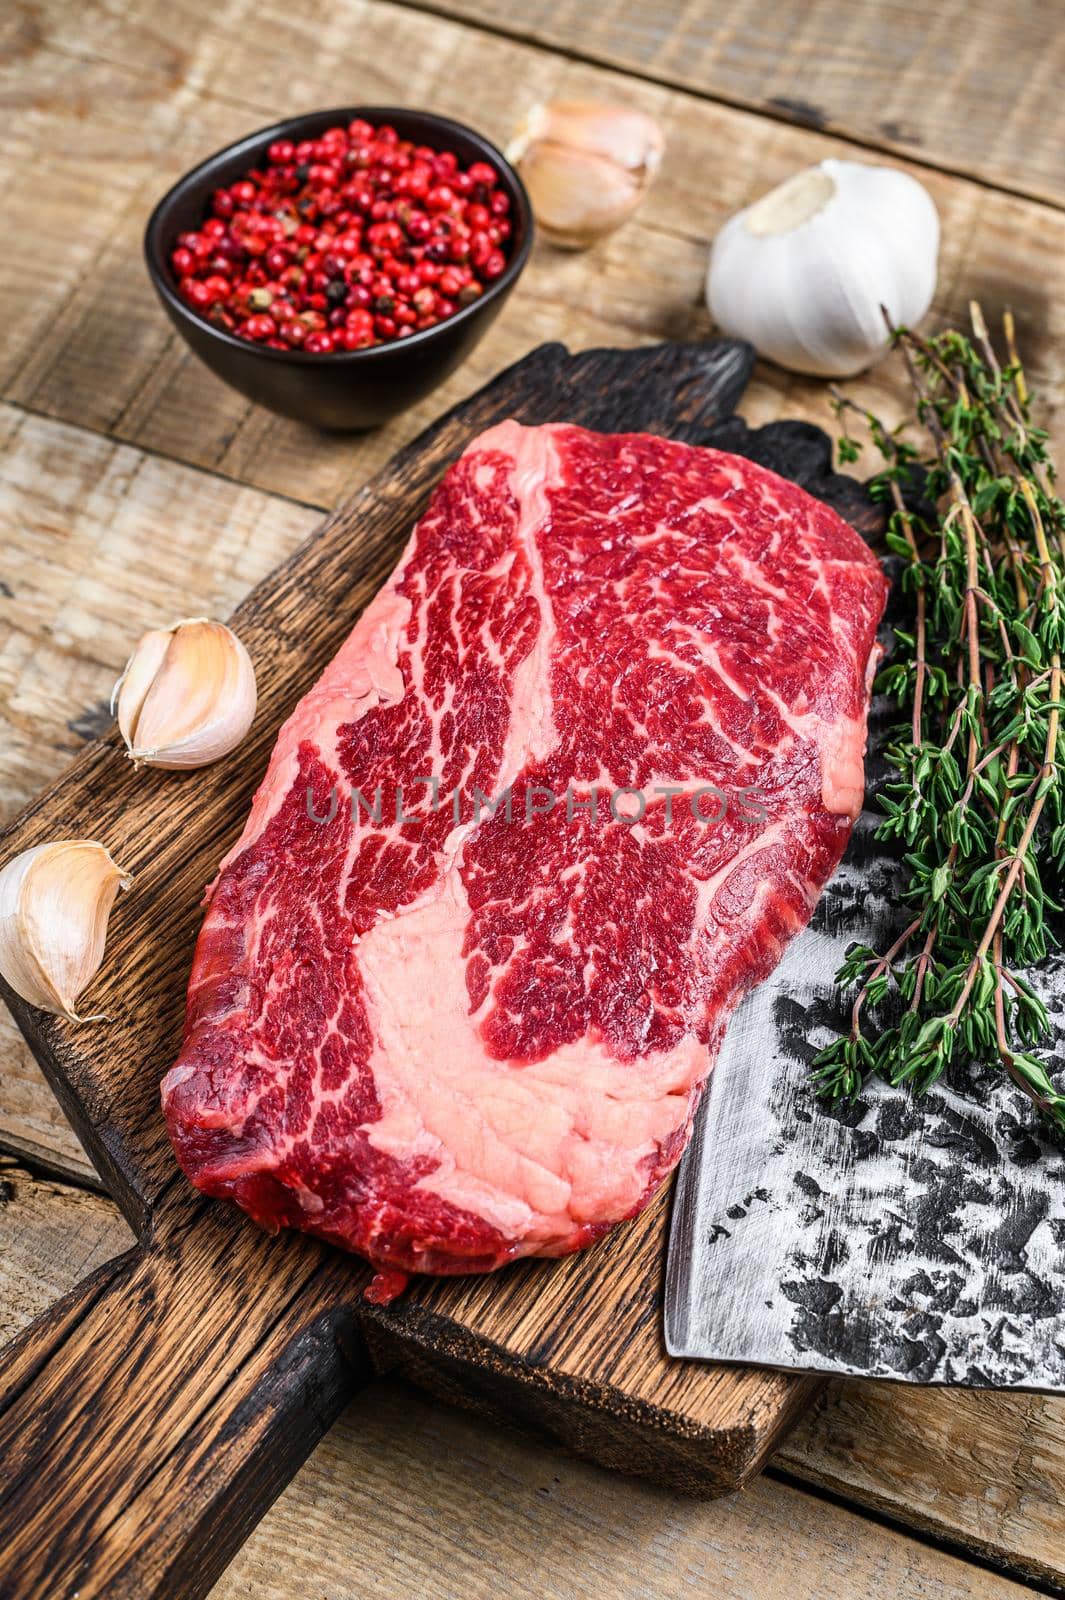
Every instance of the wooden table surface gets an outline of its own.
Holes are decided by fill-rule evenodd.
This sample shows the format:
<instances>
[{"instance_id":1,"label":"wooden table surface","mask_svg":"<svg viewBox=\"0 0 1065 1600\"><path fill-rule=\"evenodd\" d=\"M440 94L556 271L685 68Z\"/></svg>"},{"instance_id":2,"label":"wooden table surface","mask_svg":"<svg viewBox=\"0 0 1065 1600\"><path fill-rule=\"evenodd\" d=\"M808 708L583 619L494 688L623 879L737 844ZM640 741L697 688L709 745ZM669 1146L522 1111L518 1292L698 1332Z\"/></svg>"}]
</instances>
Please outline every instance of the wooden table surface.
<instances>
[{"instance_id":1,"label":"wooden table surface","mask_svg":"<svg viewBox=\"0 0 1065 1600\"><path fill-rule=\"evenodd\" d=\"M0 821L14 814L106 722L109 687L140 630L192 612L225 615L248 587L298 544L326 510L436 414L541 339L562 338L574 348L709 332L701 295L708 242L727 215L791 172L828 154L884 153L915 171L933 192L945 227L936 318L959 322L973 293L992 315L1011 302L1045 422L1062 459L1065 346L1065 32L1060 2L924 0L522 0L302 0L23 0L0 15L4 237L0 258L0 609ZM273 1508L214 1590L217 1600L531 1595L652 1600L678 1596L990 1596L1065 1588L1065 1401L835 1383L754 1487L733 1500L699 1504L564 1458L518 1433L504 1433L387 1382L365 1392ZM635 221L588 255L570 257L541 244L500 322L444 390L388 428L362 438L326 438L249 406L200 368L171 332L145 280L138 240L153 199L195 159L274 116L345 101L414 103L473 121L500 143L530 103L557 94L623 98L660 118L670 145L661 177ZM130 1240L5 1014L0 1037L0 1340ZM790 414L828 422L825 387L760 366L744 409L755 422ZM905 402L898 366L891 360L850 387L891 418Z\"/></svg>"}]
</instances>

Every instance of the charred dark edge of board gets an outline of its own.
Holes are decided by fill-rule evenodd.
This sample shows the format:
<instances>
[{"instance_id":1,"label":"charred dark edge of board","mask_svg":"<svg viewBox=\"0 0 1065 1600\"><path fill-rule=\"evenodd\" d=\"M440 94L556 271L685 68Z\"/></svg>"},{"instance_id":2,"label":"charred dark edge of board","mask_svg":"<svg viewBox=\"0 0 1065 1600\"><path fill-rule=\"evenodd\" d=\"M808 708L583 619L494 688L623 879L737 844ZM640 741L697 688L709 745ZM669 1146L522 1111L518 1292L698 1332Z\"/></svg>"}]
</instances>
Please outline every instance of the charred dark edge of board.
<instances>
[{"instance_id":1,"label":"charred dark edge of board","mask_svg":"<svg viewBox=\"0 0 1065 1600\"><path fill-rule=\"evenodd\" d=\"M397 1372L439 1398L506 1425L514 1424L563 1446L573 1454L627 1475L645 1477L689 1495L711 1499L738 1490L760 1471L776 1442L824 1385L818 1378L794 1379L768 1427L754 1419L712 1431L671 1407L660 1407L626 1393L623 1389L521 1361L501 1346L417 1305L400 1314L370 1307L361 1314L360 1326L376 1371Z\"/></svg>"},{"instance_id":2,"label":"charred dark edge of board","mask_svg":"<svg viewBox=\"0 0 1065 1600\"><path fill-rule=\"evenodd\" d=\"M199 1600L357 1388L373 1377L369 1356L356 1324L355 1297L367 1274L354 1274L351 1260L321 1249L308 1274L301 1253L289 1252L288 1270L256 1308L256 1330L237 1359L228 1352L234 1326L228 1306L219 1313L205 1266L216 1250L233 1260L238 1279L257 1272L270 1242L225 1207L210 1250L189 1231L163 1249L132 1249L96 1271L30 1326L4 1353L5 1390L0 1390L0 1444L5 1468L0 1497L0 1595L19 1600L54 1600L73 1595L121 1600ZM198 1368L177 1366L194 1323L210 1317L210 1377L200 1395L194 1390ZM170 1348L154 1363L148 1358L163 1315ZM190 1394L187 1414L169 1400L168 1377Z\"/></svg>"},{"instance_id":3,"label":"charred dark edge of board","mask_svg":"<svg viewBox=\"0 0 1065 1600\"><path fill-rule=\"evenodd\" d=\"M682 436L687 428L706 430L732 413L750 377L754 357L750 347L736 341L714 340L703 343L654 345L631 350L599 349L571 355L561 343L541 345L467 400L460 402L404 447L248 594L231 617L238 631L260 626L278 592L297 591L359 532L360 577L373 575L375 589L389 574L414 521L421 515L435 484L477 432L509 415L529 424L565 420L569 412L581 425L609 430L629 428ZM122 1103L113 1109L97 1083L79 1073L76 1061L63 1059L70 1039L66 1026L20 1001L0 978L0 992L101 1177L139 1237L146 1240L160 1199L174 1191L174 1182L146 1182L122 1124ZM0 833L0 853L17 850L21 833L52 814L62 817L64 797L76 786L94 793L117 785L122 745L116 730L90 745L68 769ZM319 671L354 625L361 605L321 630L330 636ZM139 1131L156 1121L158 1150L167 1143L161 1117L142 1107ZM277 731L252 731L267 761ZM246 809L246 797L234 805L234 825ZM210 768L207 784L226 781Z\"/></svg>"},{"instance_id":4,"label":"charred dark edge of board","mask_svg":"<svg viewBox=\"0 0 1065 1600\"><path fill-rule=\"evenodd\" d=\"M175 1346L173 1377L190 1366L181 1341L211 1306L211 1281L169 1304L169 1321L162 1333L155 1298L173 1280L158 1258L172 1249L182 1262L184 1243L228 1226L212 1209L209 1221L176 1170L145 1185L143 1175L167 1148L161 1120L152 1108L156 1082L107 1090L106 1080L81 1059L63 1062L68 1036L48 1019L17 1002L16 1018L98 1165L144 1238L156 1223L154 1248L118 1259L46 1313L0 1361L0 1378L13 1380L0 1430L34 1418L34 1398L50 1375L70 1367L70 1383L50 1402L49 1427L62 1431L64 1403L73 1408L85 1383L95 1385L97 1420L126 1417L121 1450L112 1450L104 1469L109 1502L137 1506L145 1473L165 1472L169 1516L137 1529L136 1550L107 1594L194 1596L202 1592L314 1443L361 1372L335 1358L345 1335L358 1347L360 1326L377 1342L379 1362L391 1358L432 1387L434 1359L446 1363L457 1388L496 1387L495 1414L519 1411L575 1450L631 1472L638 1443L644 1472L692 1487L734 1487L753 1471L811 1391L801 1380L784 1386L750 1422L689 1438L681 1412L659 1408L616 1387L537 1372L455 1318L426 1315L410 1304L389 1315L403 1319L399 1339L381 1334L374 1313L353 1303L366 1273L344 1257L331 1258L308 1294L294 1293L271 1329L272 1364L256 1380L222 1384L159 1463L138 1458L137 1386L101 1381L98 1350L88 1336L100 1323L102 1299L132 1340L163 1337ZM385 576L437 479L477 431L509 414L527 423L567 420L608 431L649 431L748 452L766 446L766 430L756 430L747 451L736 428L728 439L709 437L713 424L731 412L749 377L754 356L745 345L718 343L568 354L560 344L542 347L441 419L398 455L244 601L236 614L237 624L262 627L278 592L297 598L317 572L329 571L336 595L344 587L330 565L360 527L363 573L346 586ZM24 1494L0 1496L0 1533L17 1534L30 1516L47 1519L50 1549L64 1549L67 1569L26 1594L101 1593L92 1583L94 1553L107 1551L107 1524L94 1521L94 1492L44 1433L40 1475L23 1473ZM118 741L114 734L95 744L0 837L0 850L18 849L19 833L57 827L73 803L122 795ZM825 436L815 429L800 449L811 492L824 477ZM210 802L235 810L239 780L230 772L207 789ZM323 624L323 649L351 629L356 610ZM233 1246L242 1259L258 1259L252 1226L242 1221ZM130 1134L159 1126L155 1144L130 1143ZM82 1427L81 1446L99 1466L92 1438ZM319 1308L310 1319L322 1337L308 1341L309 1299ZM255 748L268 755L273 736L260 732ZM715 1438L729 1465L714 1468ZM27 1556L42 1583L39 1554Z\"/></svg>"},{"instance_id":5,"label":"charred dark edge of board","mask_svg":"<svg viewBox=\"0 0 1065 1600\"><path fill-rule=\"evenodd\" d=\"M249 594L233 615L238 629L260 626L275 592L301 588L300 575L312 578L360 527L364 574L382 582L440 475L481 428L509 413L528 423L557 420L571 413L584 425L609 429L637 428L741 453L801 484L872 536L883 520L858 481L831 471L832 442L820 428L801 422L776 422L754 430L730 413L748 381L754 358L750 348L732 340L702 344L650 346L634 350L594 350L571 356L560 343L542 346L439 419L403 449ZM63 1059L72 1044L67 1027L25 1004L0 979L0 991L105 1184L142 1241L148 1238L159 1201L181 1192L178 1171L146 1181L129 1137L128 1101L119 1092L114 1107L95 1078L80 1071L77 1059ZM77 785L82 796L115 787L122 745L114 731L89 746L75 763L0 834L0 851L17 848L19 834L54 813L61 818L64 798ZM153 1105L140 1108L139 1137L154 1126L164 1174L169 1160L161 1121ZM359 606L331 626L326 661L354 623ZM251 749L267 758L277 728L255 730ZM224 800L219 803L233 808L235 827L245 802Z\"/></svg>"}]
</instances>

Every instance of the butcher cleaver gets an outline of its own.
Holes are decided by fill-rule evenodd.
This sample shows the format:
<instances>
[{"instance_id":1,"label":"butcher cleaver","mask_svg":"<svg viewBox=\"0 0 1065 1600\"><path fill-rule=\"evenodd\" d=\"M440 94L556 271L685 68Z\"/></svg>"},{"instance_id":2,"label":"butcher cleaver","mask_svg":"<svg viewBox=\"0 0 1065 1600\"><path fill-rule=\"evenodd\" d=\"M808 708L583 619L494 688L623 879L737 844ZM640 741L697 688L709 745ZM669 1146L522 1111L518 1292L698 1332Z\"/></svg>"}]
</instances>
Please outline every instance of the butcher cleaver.
<instances>
[{"instance_id":1,"label":"butcher cleaver","mask_svg":"<svg viewBox=\"0 0 1065 1600\"><path fill-rule=\"evenodd\" d=\"M940 1084L924 1097L871 1080L854 1106L833 1111L817 1100L809 1075L809 1061L844 1020L843 1002L833 980L848 945L857 938L876 947L897 921L897 867L874 838L878 815L867 809L857 823L849 851L807 930L791 944L771 978L750 996L732 1019L678 1178L673 1207L665 1293L665 1338L670 1354L800 1371L909 1381L1065 1392L1065 1147L1003 1074L981 1069ZM1065 960L1059 956L1035 981L1049 1004L1058 1054L1049 1065L1060 1072L1065 1018Z\"/></svg>"}]
</instances>

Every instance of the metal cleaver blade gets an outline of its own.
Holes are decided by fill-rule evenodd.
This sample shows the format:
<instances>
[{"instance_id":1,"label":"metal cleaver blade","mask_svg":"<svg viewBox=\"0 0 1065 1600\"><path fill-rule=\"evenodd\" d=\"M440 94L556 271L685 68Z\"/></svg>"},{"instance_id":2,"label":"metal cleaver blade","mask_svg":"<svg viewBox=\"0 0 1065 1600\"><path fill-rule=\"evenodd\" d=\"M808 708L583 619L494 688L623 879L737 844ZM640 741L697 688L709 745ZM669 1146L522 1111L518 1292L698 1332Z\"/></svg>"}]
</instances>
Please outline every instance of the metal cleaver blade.
<instances>
[{"instance_id":1,"label":"metal cleaver blade","mask_svg":"<svg viewBox=\"0 0 1065 1600\"><path fill-rule=\"evenodd\" d=\"M919 1099L876 1080L846 1112L828 1110L816 1099L807 1064L843 1018L833 976L854 938L874 944L893 922L894 866L880 856L872 837L876 820L865 813L856 828L849 853L806 931L792 942L771 978L743 1002L728 1030L679 1174L674 1198L665 1292L665 1339L670 1355L908 1382L1065 1392L1065 1148L1001 1073L982 1068L956 1077ZM1058 956L1036 980L1050 1008L1058 1054L1050 1066L1060 1072L1065 1031L1065 958Z\"/></svg>"}]
</instances>

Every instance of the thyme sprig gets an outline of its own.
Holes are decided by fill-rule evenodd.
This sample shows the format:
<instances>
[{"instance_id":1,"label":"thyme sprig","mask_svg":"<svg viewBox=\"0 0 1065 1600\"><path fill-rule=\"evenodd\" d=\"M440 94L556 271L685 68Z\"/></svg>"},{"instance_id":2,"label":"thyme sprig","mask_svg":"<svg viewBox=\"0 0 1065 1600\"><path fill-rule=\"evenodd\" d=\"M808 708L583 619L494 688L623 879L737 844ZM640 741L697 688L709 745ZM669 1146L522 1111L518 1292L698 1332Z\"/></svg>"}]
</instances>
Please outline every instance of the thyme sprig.
<instances>
[{"instance_id":1,"label":"thyme sprig","mask_svg":"<svg viewBox=\"0 0 1065 1600\"><path fill-rule=\"evenodd\" d=\"M923 1092L955 1062L996 1062L1065 1131L1065 1101L1036 1050L1050 1033L1047 1008L1025 976L1055 943L1047 918L1061 909L1051 895L1065 865L1065 786L1061 768L1062 658L1065 651L1065 506L1057 495L1044 432L1031 422L1029 389L1017 353L1012 317L1004 318L1006 363L996 357L979 305L971 305L972 337L951 330L926 340L906 328L894 331L913 386L917 419L932 441L928 456L840 394L841 458L856 460L859 446L846 430L846 416L858 413L885 462L871 489L889 508L887 546L902 563L902 591L912 602L912 628L895 630L896 649L876 685L908 713L887 741L888 780L878 798L885 817L876 834L902 847L904 929L883 954L861 943L850 949L837 980L855 991L849 1029L814 1058L814 1078L828 1100L853 1098L870 1071Z\"/></svg>"}]
</instances>

